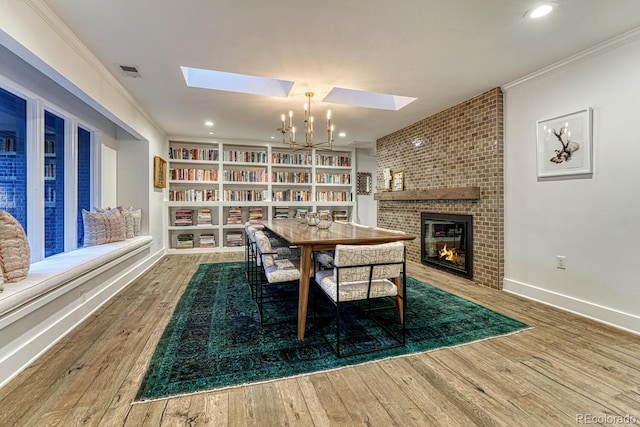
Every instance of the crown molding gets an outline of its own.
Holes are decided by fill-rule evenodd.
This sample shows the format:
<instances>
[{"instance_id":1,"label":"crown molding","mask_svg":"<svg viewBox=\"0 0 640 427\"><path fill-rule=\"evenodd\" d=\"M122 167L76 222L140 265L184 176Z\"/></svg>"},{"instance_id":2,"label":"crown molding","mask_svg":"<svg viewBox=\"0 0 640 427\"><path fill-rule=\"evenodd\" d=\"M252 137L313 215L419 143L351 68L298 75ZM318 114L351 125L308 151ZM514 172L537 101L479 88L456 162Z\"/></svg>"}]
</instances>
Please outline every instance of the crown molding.
<instances>
[{"instance_id":1,"label":"crown molding","mask_svg":"<svg viewBox=\"0 0 640 427\"><path fill-rule=\"evenodd\" d=\"M501 86L505 91L524 83L553 73L558 72L577 64L614 50L631 43L640 40L640 27L639 27L596 45L590 48L556 63L524 76L518 79Z\"/></svg>"},{"instance_id":2,"label":"crown molding","mask_svg":"<svg viewBox=\"0 0 640 427\"><path fill-rule=\"evenodd\" d=\"M158 129L165 133L162 129L148 114L142 106L83 43L53 11L52 9L41 0L23 0L37 15L77 53L79 57L95 71L101 79L147 120ZM58 74L93 100L95 104L102 106L102 115L107 111L100 103L57 71ZM123 123L125 122L120 118Z\"/></svg>"}]
</instances>

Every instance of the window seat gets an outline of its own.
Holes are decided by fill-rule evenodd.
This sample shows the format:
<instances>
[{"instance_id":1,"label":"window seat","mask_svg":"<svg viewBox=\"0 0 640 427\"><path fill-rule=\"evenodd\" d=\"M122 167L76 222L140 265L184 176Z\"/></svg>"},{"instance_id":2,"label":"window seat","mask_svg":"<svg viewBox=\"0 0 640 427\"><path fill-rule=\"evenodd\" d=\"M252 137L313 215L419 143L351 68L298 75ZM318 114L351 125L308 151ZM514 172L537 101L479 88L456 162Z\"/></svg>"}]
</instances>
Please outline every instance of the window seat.
<instances>
[{"instance_id":1,"label":"window seat","mask_svg":"<svg viewBox=\"0 0 640 427\"><path fill-rule=\"evenodd\" d=\"M152 236L138 236L124 241L88 247L49 257L42 261L32 263L27 278L15 283L5 283L5 289L0 294L0 388L77 326L81 322L160 259L164 255L164 250L152 253Z\"/></svg>"},{"instance_id":2,"label":"window seat","mask_svg":"<svg viewBox=\"0 0 640 427\"><path fill-rule=\"evenodd\" d=\"M38 262L31 264L27 278L16 283L9 283L5 285L5 290L0 293L0 317L17 307L28 302L81 276L89 273L110 262L138 249L150 244L152 240L151 236L138 236L124 241L88 247L52 256Z\"/></svg>"}]
</instances>

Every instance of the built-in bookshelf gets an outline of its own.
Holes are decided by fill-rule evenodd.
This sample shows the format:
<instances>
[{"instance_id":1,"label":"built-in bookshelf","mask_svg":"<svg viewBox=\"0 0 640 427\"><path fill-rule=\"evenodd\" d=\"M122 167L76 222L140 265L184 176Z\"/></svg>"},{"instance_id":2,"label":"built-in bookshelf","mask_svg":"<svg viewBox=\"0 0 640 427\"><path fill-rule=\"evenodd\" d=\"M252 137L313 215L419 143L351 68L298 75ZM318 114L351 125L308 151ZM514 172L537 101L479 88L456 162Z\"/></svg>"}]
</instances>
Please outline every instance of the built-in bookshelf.
<instances>
[{"instance_id":1,"label":"built-in bookshelf","mask_svg":"<svg viewBox=\"0 0 640 427\"><path fill-rule=\"evenodd\" d=\"M228 142L215 142L183 138L169 140L167 203L169 253L189 251L218 250L236 250L244 245L244 225L247 221L265 218L294 218L297 212L328 210L337 220L350 221L355 215L355 168L353 162L355 156L352 150L327 151L309 150L292 151L277 145Z\"/></svg>"}]
</instances>

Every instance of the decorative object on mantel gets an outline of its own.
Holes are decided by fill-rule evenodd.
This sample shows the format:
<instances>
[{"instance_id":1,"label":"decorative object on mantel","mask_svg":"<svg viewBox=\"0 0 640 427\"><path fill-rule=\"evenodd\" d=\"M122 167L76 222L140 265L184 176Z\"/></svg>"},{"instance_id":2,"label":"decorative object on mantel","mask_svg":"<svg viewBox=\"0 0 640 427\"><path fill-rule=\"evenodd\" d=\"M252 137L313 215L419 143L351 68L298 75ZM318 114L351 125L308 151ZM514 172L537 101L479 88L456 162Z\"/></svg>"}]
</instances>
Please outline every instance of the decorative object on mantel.
<instances>
[{"instance_id":1,"label":"decorative object on mantel","mask_svg":"<svg viewBox=\"0 0 640 427\"><path fill-rule=\"evenodd\" d=\"M403 191L404 189L404 171L394 171L393 174L393 191Z\"/></svg>"},{"instance_id":2,"label":"decorative object on mantel","mask_svg":"<svg viewBox=\"0 0 640 427\"><path fill-rule=\"evenodd\" d=\"M391 189L391 183L392 177L390 168L384 168L383 170L384 186L384 190L386 191L390 191Z\"/></svg>"},{"instance_id":3,"label":"decorative object on mantel","mask_svg":"<svg viewBox=\"0 0 640 427\"><path fill-rule=\"evenodd\" d=\"M371 195L372 181L372 174L367 172L357 172L357 195Z\"/></svg>"},{"instance_id":4,"label":"decorative object on mantel","mask_svg":"<svg viewBox=\"0 0 640 427\"><path fill-rule=\"evenodd\" d=\"M388 192L378 192L374 194L374 200L394 200L398 201L405 200L480 200L480 187L457 187L455 188L423 189L424 190L412 190Z\"/></svg>"},{"instance_id":5,"label":"decorative object on mantel","mask_svg":"<svg viewBox=\"0 0 640 427\"><path fill-rule=\"evenodd\" d=\"M161 188L165 188L166 186L167 167L166 164L167 164L165 160L158 156L154 156L154 187Z\"/></svg>"},{"instance_id":6,"label":"decorative object on mantel","mask_svg":"<svg viewBox=\"0 0 640 427\"><path fill-rule=\"evenodd\" d=\"M591 108L587 108L575 112L537 122L537 178L556 177L575 175L588 175L593 173L592 162L592 155Z\"/></svg>"},{"instance_id":7,"label":"decorative object on mantel","mask_svg":"<svg viewBox=\"0 0 640 427\"><path fill-rule=\"evenodd\" d=\"M281 127L276 129L282 133L282 142L289 145L292 150L300 149L309 149L327 146L330 151L332 149L334 125L331 122L331 110L327 110L327 141L318 143L314 143L313 136L314 131L313 126L314 122L314 118L311 114L311 99L315 94L312 92L305 92L308 102L304 104L305 144L300 144L296 142L296 129L293 125L293 111L289 111L288 125L285 121L286 117L283 113L281 117ZM285 138L288 133L289 141Z\"/></svg>"}]
</instances>

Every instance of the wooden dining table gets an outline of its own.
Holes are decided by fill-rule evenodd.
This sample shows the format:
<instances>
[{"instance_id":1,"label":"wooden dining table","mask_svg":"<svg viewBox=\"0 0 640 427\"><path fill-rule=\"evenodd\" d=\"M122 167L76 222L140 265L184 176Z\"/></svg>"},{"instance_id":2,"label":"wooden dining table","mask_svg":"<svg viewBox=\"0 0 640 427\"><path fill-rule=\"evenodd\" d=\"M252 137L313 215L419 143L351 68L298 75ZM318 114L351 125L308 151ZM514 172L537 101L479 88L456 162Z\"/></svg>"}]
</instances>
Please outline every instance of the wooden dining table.
<instances>
[{"instance_id":1,"label":"wooden dining table","mask_svg":"<svg viewBox=\"0 0 640 427\"><path fill-rule=\"evenodd\" d=\"M315 226L310 226L295 219L274 219L270 220L260 220L264 227L301 249L297 335L299 340L304 339L305 332L310 278L313 254L315 251L328 250L334 250L337 244L377 244L405 240L413 240L417 236L395 231L368 227L335 221L329 229L319 229Z\"/></svg>"}]
</instances>

